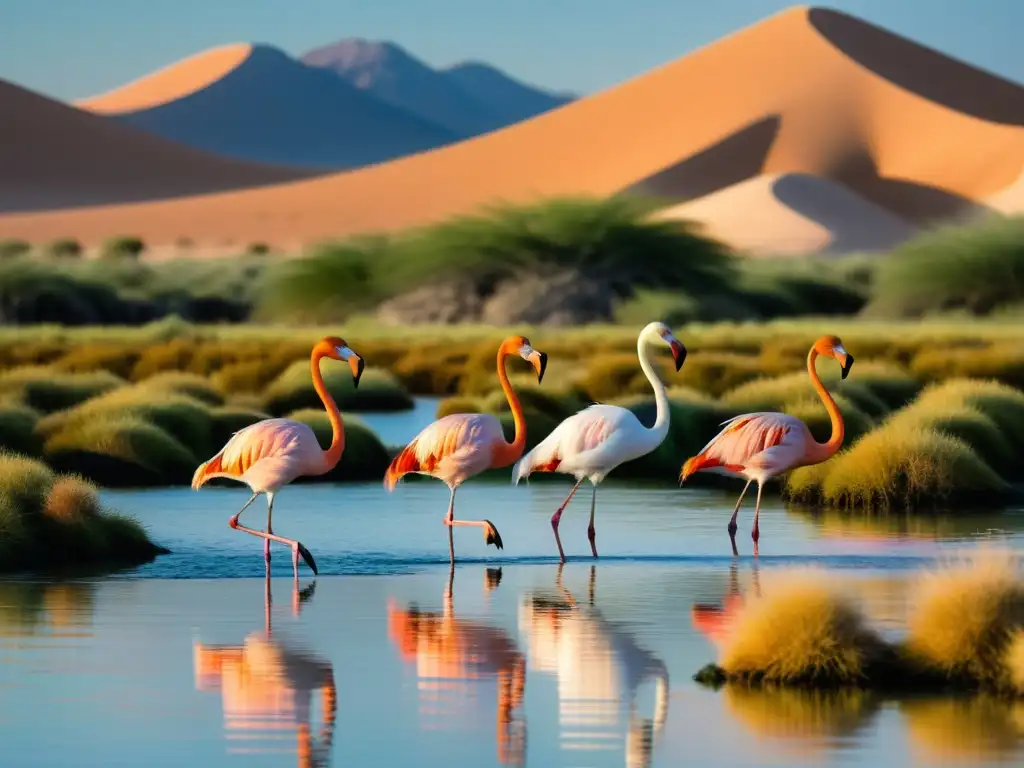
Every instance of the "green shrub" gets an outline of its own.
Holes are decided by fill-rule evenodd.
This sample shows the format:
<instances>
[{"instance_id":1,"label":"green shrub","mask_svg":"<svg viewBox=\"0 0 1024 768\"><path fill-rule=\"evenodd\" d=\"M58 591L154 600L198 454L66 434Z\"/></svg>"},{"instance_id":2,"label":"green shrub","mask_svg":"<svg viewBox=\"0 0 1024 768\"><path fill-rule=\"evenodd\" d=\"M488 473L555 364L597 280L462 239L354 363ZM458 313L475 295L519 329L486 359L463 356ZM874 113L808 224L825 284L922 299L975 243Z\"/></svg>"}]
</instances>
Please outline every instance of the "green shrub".
<instances>
[{"instance_id":1,"label":"green shrub","mask_svg":"<svg viewBox=\"0 0 1024 768\"><path fill-rule=\"evenodd\" d=\"M75 258L82 255L83 249L80 243L76 239L70 238L59 238L50 242L45 249L50 256L60 258Z\"/></svg>"},{"instance_id":2,"label":"green shrub","mask_svg":"<svg viewBox=\"0 0 1024 768\"><path fill-rule=\"evenodd\" d=\"M158 393L169 393L185 395L208 405L221 405L224 400L223 396L210 381L196 374L174 371L165 371L147 378L136 385L137 390Z\"/></svg>"},{"instance_id":3,"label":"green shrub","mask_svg":"<svg viewBox=\"0 0 1024 768\"><path fill-rule=\"evenodd\" d=\"M31 244L23 240L16 239L0 240L0 260L20 257L31 253Z\"/></svg>"},{"instance_id":4,"label":"green shrub","mask_svg":"<svg viewBox=\"0 0 1024 768\"><path fill-rule=\"evenodd\" d=\"M104 259L121 259L125 258L138 259L145 249L145 243L140 238L132 236L119 236L108 239L103 245L101 254Z\"/></svg>"},{"instance_id":5,"label":"green shrub","mask_svg":"<svg viewBox=\"0 0 1024 768\"><path fill-rule=\"evenodd\" d=\"M36 425L39 418L39 413L30 407L13 403L0 404L0 447L4 452L15 453L37 458L41 452L42 443L35 431Z\"/></svg>"}]
</instances>

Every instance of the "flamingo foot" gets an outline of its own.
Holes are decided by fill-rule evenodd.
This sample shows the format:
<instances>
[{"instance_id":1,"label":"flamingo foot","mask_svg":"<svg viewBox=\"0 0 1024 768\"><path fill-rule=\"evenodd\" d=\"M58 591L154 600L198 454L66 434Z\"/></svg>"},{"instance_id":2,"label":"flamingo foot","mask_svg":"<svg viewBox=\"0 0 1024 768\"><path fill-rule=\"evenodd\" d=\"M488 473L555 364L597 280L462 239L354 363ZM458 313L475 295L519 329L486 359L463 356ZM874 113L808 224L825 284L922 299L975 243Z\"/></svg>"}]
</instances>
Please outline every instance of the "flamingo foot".
<instances>
[{"instance_id":1,"label":"flamingo foot","mask_svg":"<svg viewBox=\"0 0 1024 768\"><path fill-rule=\"evenodd\" d=\"M596 532L595 527L591 525L588 529L588 537L591 546L593 557L596 558L598 557L596 546Z\"/></svg>"},{"instance_id":2,"label":"flamingo foot","mask_svg":"<svg viewBox=\"0 0 1024 768\"><path fill-rule=\"evenodd\" d=\"M318 575L318 569L311 553L300 543L295 541L292 548L293 556L293 566L296 578L298 577L298 564L300 555L310 568L314 575Z\"/></svg>"},{"instance_id":3,"label":"flamingo foot","mask_svg":"<svg viewBox=\"0 0 1024 768\"><path fill-rule=\"evenodd\" d=\"M484 532L485 542L488 546L493 544L499 550L503 549L503 542L501 537L495 526L489 520L484 520Z\"/></svg>"}]
</instances>

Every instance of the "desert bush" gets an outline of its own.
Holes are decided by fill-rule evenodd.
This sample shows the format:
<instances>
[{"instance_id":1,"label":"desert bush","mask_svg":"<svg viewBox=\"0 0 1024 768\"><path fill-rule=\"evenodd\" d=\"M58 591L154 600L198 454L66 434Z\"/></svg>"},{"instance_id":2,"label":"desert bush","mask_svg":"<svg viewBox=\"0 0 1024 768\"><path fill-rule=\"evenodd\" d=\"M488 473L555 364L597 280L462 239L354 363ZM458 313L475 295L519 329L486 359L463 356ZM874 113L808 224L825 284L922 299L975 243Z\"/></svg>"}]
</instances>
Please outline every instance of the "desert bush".
<instances>
[{"instance_id":1,"label":"desert bush","mask_svg":"<svg viewBox=\"0 0 1024 768\"><path fill-rule=\"evenodd\" d=\"M304 478L299 480L310 481L316 480L337 481L362 481L381 480L390 462L390 457L387 450L378 437L357 417L350 414L342 414L345 433L345 448L340 461L333 470L318 478ZM303 409L288 414L288 418L307 424L312 428L322 448L326 450L332 439L332 429L325 410Z\"/></svg>"},{"instance_id":2,"label":"desert bush","mask_svg":"<svg viewBox=\"0 0 1024 768\"><path fill-rule=\"evenodd\" d=\"M958 563L951 563L922 577L915 593L914 608L908 620L907 648L918 662L947 678L984 684L993 688L1013 687L1013 673L1007 664L1014 636L1024 630L1024 588L1015 554L983 549Z\"/></svg>"},{"instance_id":3,"label":"desert bush","mask_svg":"<svg viewBox=\"0 0 1024 768\"><path fill-rule=\"evenodd\" d=\"M0 545L0 570L11 572L24 569L41 570L89 565L115 568L142 564L167 551L151 542L143 529L134 521L104 510L94 488L80 477L58 475L39 462L18 454L0 454Z\"/></svg>"},{"instance_id":4,"label":"desert bush","mask_svg":"<svg viewBox=\"0 0 1024 768\"><path fill-rule=\"evenodd\" d=\"M775 574L770 584L764 586L762 595L749 597L738 615L722 648L721 667L731 676L765 683L809 684L819 687L861 684L871 666L882 655L885 647L880 638L868 627L858 606L821 572L812 570Z\"/></svg>"},{"instance_id":5,"label":"desert bush","mask_svg":"<svg viewBox=\"0 0 1024 768\"><path fill-rule=\"evenodd\" d=\"M962 379L953 379L931 387L922 393L918 401L921 407L937 411L946 410L958 411L967 408L979 411L993 421L1013 450L1019 454L1024 451L1024 393L1004 384L993 381Z\"/></svg>"},{"instance_id":6,"label":"desert bush","mask_svg":"<svg viewBox=\"0 0 1024 768\"><path fill-rule=\"evenodd\" d=\"M40 412L49 413L73 407L90 399L117 389L126 383L113 374L102 371L96 371L88 373L64 373L44 367L24 367L10 370L0 375L0 393L16 400Z\"/></svg>"},{"instance_id":7,"label":"desert bush","mask_svg":"<svg viewBox=\"0 0 1024 768\"><path fill-rule=\"evenodd\" d=\"M257 241L249 244L246 249L246 253L250 255L262 256L270 253L270 245L264 242Z\"/></svg>"},{"instance_id":8,"label":"desert bush","mask_svg":"<svg viewBox=\"0 0 1024 768\"><path fill-rule=\"evenodd\" d=\"M103 259L122 259L127 258L134 259L138 259L145 249L145 244L142 239L134 236L119 236L108 239L102 246L101 255Z\"/></svg>"},{"instance_id":9,"label":"desert bush","mask_svg":"<svg viewBox=\"0 0 1024 768\"><path fill-rule=\"evenodd\" d=\"M254 359L226 365L213 374L210 381L219 391L227 394L242 393L256 393L261 392L276 379L295 361L294 357L281 355Z\"/></svg>"},{"instance_id":10,"label":"desert bush","mask_svg":"<svg viewBox=\"0 0 1024 768\"><path fill-rule=\"evenodd\" d=\"M73 346L53 362L52 368L73 373L91 373L99 371L108 372L122 379L128 379L141 352L126 343L96 343L80 346Z\"/></svg>"},{"instance_id":11,"label":"desert bush","mask_svg":"<svg viewBox=\"0 0 1024 768\"><path fill-rule=\"evenodd\" d=\"M75 258L82 255L83 249L79 241L73 238L57 238L46 245L45 251L48 255L58 258Z\"/></svg>"},{"instance_id":12,"label":"desert bush","mask_svg":"<svg viewBox=\"0 0 1024 768\"><path fill-rule=\"evenodd\" d=\"M23 240L16 239L0 240L0 260L16 258L29 254L32 248L30 243Z\"/></svg>"},{"instance_id":13,"label":"desert bush","mask_svg":"<svg viewBox=\"0 0 1024 768\"><path fill-rule=\"evenodd\" d=\"M1024 629L1018 628L1013 633L1008 646L1005 663L1011 684L1019 695L1024 695Z\"/></svg>"},{"instance_id":14,"label":"desert bush","mask_svg":"<svg viewBox=\"0 0 1024 768\"><path fill-rule=\"evenodd\" d=\"M321 369L326 387L340 409L344 411L389 411L410 409L413 405L412 398L392 374L380 369L366 368L360 380L359 389L355 388L348 365L322 363ZM289 367L267 387L265 394L267 410L278 415L299 409L324 407L313 386L309 361L297 361Z\"/></svg>"},{"instance_id":15,"label":"desert bush","mask_svg":"<svg viewBox=\"0 0 1024 768\"><path fill-rule=\"evenodd\" d=\"M151 392L155 395L161 393L178 394L185 395L201 402L214 406L223 404L224 398L220 391L207 379L196 374L176 371L165 371L147 378L135 385L136 389Z\"/></svg>"}]
</instances>

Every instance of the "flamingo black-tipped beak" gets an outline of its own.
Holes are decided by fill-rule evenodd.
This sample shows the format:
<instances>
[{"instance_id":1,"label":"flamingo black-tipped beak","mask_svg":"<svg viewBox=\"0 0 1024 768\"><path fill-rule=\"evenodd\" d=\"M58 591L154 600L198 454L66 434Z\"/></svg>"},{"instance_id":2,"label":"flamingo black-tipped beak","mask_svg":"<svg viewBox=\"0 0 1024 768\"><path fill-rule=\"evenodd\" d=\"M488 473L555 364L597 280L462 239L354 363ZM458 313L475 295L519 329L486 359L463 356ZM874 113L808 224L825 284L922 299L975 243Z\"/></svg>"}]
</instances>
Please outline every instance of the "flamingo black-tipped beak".
<instances>
[{"instance_id":1,"label":"flamingo black-tipped beak","mask_svg":"<svg viewBox=\"0 0 1024 768\"><path fill-rule=\"evenodd\" d=\"M485 519L485 541L487 545L493 545L499 550L503 549L503 542L501 537L495 526L489 521Z\"/></svg>"},{"instance_id":2,"label":"flamingo black-tipped beak","mask_svg":"<svg viewBox=\"0 0 1024 768\"><path fill-rule=\"evenodd\" d=\"M546 368L548 357L546 353L540 352L535 350L529 354L528 360L534 365L538 375L538 384L542 381Z\"/></svg>"},{"instance_id":3,"label":"flamingo black-tipped beak","mask_svg":"<svg viewBox=\"0 0 1024 768\"><path fill-rule=\"evenodd\" d=\"M684 345L680 341L673 339L670 343L672 353L675 363L675 369L677 373L680 370L687 356L687 351Z\"/></svg>"},{"instance_id":4,"label":"flamingo black-tipped beak","mask_svg":"<svg viewBox=\"0 0 1024 768\"><path fill-rule=\"evenodd\" d=\"M847 377L851 369L854 362L854 357L850 354L847 353L844 361L842 367L841 379L845 380Z\"/></svg>"},{"instance_id":5,"label":"flamingo black-tipped beak","mask_svg":"<svg viewBox=\"0 0 1024 768\"><path fill-rule=\"evenodd\" d=\"M297 546L300 555L312 571L314 575L318 575L318 570L314 559L310 552L300 543Z\"/></svg>"},{"instance_id":6,"label":"flamingo black-tipped beak","mask_svg":"<svg viewBox=\"0 0 1024 768\"><path fill-rule=\"evenodd\" d=\"M353 376L353 382L354 388L358 388L360 378L364 370L365 364L363 358L354 354L348 360Z\"/></svg>"}]
</instances>

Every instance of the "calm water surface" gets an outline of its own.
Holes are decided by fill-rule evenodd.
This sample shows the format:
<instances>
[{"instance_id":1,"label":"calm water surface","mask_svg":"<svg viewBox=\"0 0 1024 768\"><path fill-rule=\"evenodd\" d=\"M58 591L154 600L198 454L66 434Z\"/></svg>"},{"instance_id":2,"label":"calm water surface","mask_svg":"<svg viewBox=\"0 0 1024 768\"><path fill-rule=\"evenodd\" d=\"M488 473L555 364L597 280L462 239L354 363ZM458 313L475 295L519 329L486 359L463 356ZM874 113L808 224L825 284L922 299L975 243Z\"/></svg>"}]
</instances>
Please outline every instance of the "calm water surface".
<instances>
[{"instance_id":1,"label":"calm water surface","mask_svg":"<svg viewBox=\"0 0 1024 768\"><path fill-rule=\"evenodd\" d=\"M991 541L1019 549L1024 545L1024 510L923 519L885 518L869 523L836 516L810 517L765 499L759 559L750 557L750 509L740 517L739 558L732 557L725 528L735 494L688 489L650 489L610 483L598 493L596 564L586 538L589 499L583 492L563 516L561 530L570 563L559 569L548 519L569 488L569 480L520 486L477 481L458 491L457 516L491 519L503 534L505 550L488 549L477 529L456 530L457 567L452 575L447 565L446 488L436 481L408 482L389 495L378 484L293 486L279 494L274 531L301 539L318 560L318 579L303 566L295 586L287 549L275 549L271 579L266 580L260 540L228 529L227 520L249 497L244 488L104 493L106 502L136 516L174 553L128 574L71 582L0 581L0 728L5 766L446 766L787 766L1024 765L1024 706L946 699L881 702L866 696L703 691L690 678L715 656L716 626L735 596L770 588L772 576L786 565L815 564L850 582L876 626L897 636L905 627L910 579L948 553ZM262 500L242 518L255 528L266 525Z\"/></svg>"}]
</instances>

